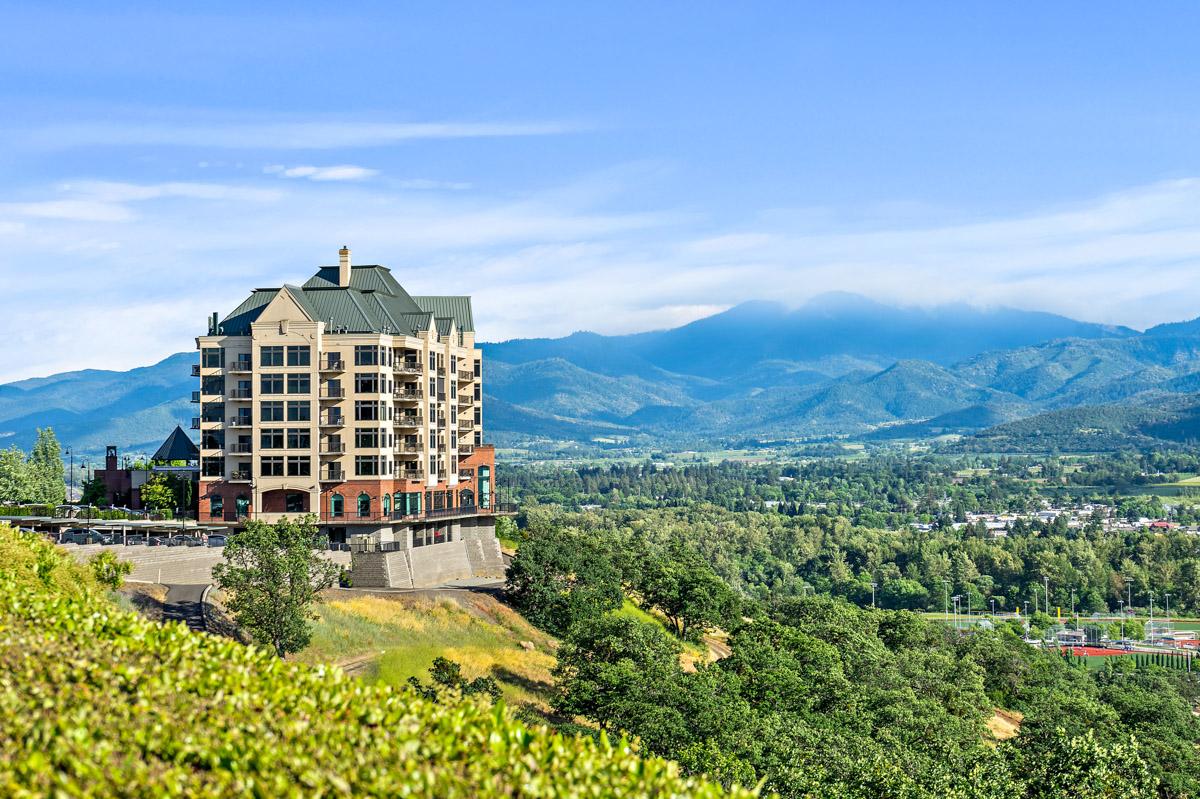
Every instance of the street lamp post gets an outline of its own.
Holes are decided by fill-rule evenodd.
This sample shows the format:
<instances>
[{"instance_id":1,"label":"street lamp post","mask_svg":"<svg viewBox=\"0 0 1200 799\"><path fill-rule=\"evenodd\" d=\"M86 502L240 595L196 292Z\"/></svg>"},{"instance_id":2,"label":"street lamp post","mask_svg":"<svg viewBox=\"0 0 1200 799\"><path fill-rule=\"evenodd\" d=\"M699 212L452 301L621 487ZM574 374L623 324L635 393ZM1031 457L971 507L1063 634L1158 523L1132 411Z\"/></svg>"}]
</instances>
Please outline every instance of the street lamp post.
<instances>
[{"instance_id":1,"label":"street lamp post","mask_svg":"<svg viewBox=\"0 0 1200 799\"><path fill-rule=\"evenodd\" d=\"M72 448L68 447L65 452L69 456L70 464L68 475L69 494L67 500L69 502L73 501L74 489L74 454Z\"/></svg>"},{"instance_id":2,"label":"street lamp post","mask_svg":"<svg viewBox=\"0 0 1200 799\"><path fill-rule=\"evenodd\" d=\"M877 582L870 582L871 590L871 605L874 609L876 605L875 598L875 591L877 587Z\"/></svg>"},{"instance_id":3,"label":"street lamp post","mask_svg":"<svg viewBox=\"0 0 1200 799\"><path fill-rule=\"evenodd\" d=\"M990 598L991 610L991 614L994 619L995 615L995 597Z\"/></svg>"},{"instance_id":4,"label":"street lamp post","mask_svg":"<svg viewBox=\"0 0 1200 799\"><path fill-rule=\"evenodd\" d=\"M1124 608L1125 604L1124 600L1119 600L1120 626L1120 635L1121 639L1125 639L1124 630L1124 625L1125 615Z\"/></svg>"},{"instance_id":5,"label":"street lamp post","mask_svg":"<svg viewBox=\"0 0 1200 799\"><path fill-rule=\"evenodd\" d=\"M947 621L949 619L949 587L950 581L944 577L942 581L944 585L944 613Z\"/></svg>"},{"instance_id":6,"label":"street lamp post","mask_svg":"<svg viewBox=\"0 0 1200 799\"><path fill-rule=\"evenodd\" d=\"M1171 620L1169 608L1169 600L1170 592L1164 592L1165 603L1165 613L1166 617L1165 622L1165 629L1169 632L1171 628Z\"/></svg>"},{"instance_id":7,"label":"street lamp post","mask_svg":"<svg viewBox=\"0 0 1200 799\"><path fill-rule=\"evenodd\" d=\"M952 598L954 605L954 627L956 631L959 627L959 621L958 617L959 613L959 603L961 599L961 595L954 595Z\"/></svg>"},{"instance_id":8,"label":"street lamp post","mask_svg":"<svg viewBox=\"0 0 1200 799\"><path fill-rule=\"evenodd\" d=\"M1046 613L1049 617L1050 606L1049 605L1050 597L1049 599L1048 576L1044 576L1045 595L1046 609Z\"/></svg>"}]
</instances>

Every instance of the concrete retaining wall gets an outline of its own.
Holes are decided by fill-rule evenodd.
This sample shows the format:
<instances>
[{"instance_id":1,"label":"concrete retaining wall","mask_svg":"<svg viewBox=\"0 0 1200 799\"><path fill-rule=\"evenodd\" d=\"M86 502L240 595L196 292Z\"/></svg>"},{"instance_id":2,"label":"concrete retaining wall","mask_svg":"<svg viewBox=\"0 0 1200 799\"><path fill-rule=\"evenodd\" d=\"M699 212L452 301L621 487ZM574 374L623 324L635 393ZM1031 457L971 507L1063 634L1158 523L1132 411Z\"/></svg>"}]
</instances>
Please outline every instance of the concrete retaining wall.
<instances>
[{"instance_id":1,"label":"concrete retaining wall","mask_svg":"<svg viewBox=\"0 0 1200 799\"><path fill-rule=\"evenodd\" d=\"M355 588L417 588L434 587L456 580L475 577L503 578L504 566L493 519L476 517L454 522L448 525L450 541L391 552L374 551L378 541L359 539L351 554L352 583ZM408 528L400 528L395 535L398 540L404 541Z\"/></svg>"}]
</instances>

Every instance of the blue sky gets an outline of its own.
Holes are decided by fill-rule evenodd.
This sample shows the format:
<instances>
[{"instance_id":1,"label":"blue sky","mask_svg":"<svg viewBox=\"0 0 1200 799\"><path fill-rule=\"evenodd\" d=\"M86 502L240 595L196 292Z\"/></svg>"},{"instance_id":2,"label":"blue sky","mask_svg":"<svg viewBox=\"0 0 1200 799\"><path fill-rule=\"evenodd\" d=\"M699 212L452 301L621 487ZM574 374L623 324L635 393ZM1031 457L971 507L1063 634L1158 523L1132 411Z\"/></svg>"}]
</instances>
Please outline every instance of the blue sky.
<instances>
[{"instance_id":1,"label":"blue sky","mask_svg":"<svg viewBox=\"0 0 1200 799\"><path fill-rule=\"evenodd\" d=\"M301 281L348 242L357 261L389 264L413 293L470 292L484 338L640 330L682 323L748 299L803 300L829 290L855 291L894 304L970 303L1034 308L1136 327L1200 315L1200 85L1194 41L1200 10L1195 4L1036 3L477 3L264 3L92 4L0 4L0 100L0 274L8 301L0 335L17 345L0 356L0 381L82 367L127 368L191 347L208 311L231 309L250 287Z\"/></svg>"}]
</instances>

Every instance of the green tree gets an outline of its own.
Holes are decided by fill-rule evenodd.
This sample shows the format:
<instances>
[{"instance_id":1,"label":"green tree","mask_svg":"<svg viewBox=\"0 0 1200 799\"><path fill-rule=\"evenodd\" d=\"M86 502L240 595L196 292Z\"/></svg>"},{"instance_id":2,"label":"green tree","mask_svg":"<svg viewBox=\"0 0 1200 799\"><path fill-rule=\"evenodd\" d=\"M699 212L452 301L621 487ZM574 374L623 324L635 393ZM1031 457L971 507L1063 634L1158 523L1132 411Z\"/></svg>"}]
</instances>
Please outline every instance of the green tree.
<instances>
[{"instance_id":1,"label":"green tree","mask_svg":"<svg viewBox=\"0 0 1200 799\"><path fill-rule=\"evenodd\" d=\"M85 482L82 487L81 502L87 505L100 505L107 504L108 498L106 486L99 478L93 477Z\"/></svg>"},{"instance_id":2,"label":"green tree","mask_svg":"<svg viewBox=\"0 0 1200 799\"><path fill-rule=\"evenodd\" d=\"M32 477L25 455L21 450L14 446L7 449L0 450L0 501L21 502L32 501L34 497Z\"/></svg>"},{"instance_id":3,"label":"green tree","mask_svg":"<svg viewBox=\"0 0 1200 799\"><path fill-rule=\"evenodd\" d=\"M453 698L457 696L486 695L494 702L501 698L501 691L495 679L489 676L481 676L469 681L462 675L461 664L443 657L435 657L429 670L431 681L428 685L424 684L416 677L409 677L408 684L419 694L430 701L440 702L447 698Z\"/></svg>"},{"instance_id":4,"label":"green tree","mask_svg":"<svg viewBox=\"0 0 1200 799\"><path fill-rule=\"evenodd\" d=\"M271 646L280 657L303 648L311 638L311 622L315 617L312 607L317 600L319 592L335 584L338 574L337 565L323 558L319 552L324 543L312 516L297 520L285 518L273 524L252 520L240 531L230 537L224 550L223 560L213 568L214 582L230 595L227 605L239 625L257 643Z\"/></svg>"},{"instance_id":5,"label":"green tree","mask_svg":"<svg viewBox=\"0 0 1200 799\"><path fill-rule=\"evenodd\" d=\"M166 475L160 474L154 474L140 487L141 504L148 509L160 511L175 508L175 494Z\"/></svg>"},{"instance_id":6,"label":"green tree","mask_svg":"<svg viewBox=\"0 0 1200 799\"><path fill-rule=\"evenodd\" d=\"M506 592L512 603L534 623L558 635L564 635L576 622L597 616L621 606L624 599L620 572L615 564L611 548L597 536L581 531L549 524L528 531L508 569Z\"/></svg>"},{"instance_id":7,"label":"green tree","mask_svg":"<svg viewBox=\"0 0 1200 799\"><path fill-rule=\"evenodd\" d=\"M124 579L134 568L131 562L119 560L112 551L103 551L93 556L89 561L89 565L98 582L102 585L112 590L117 590L122 586Z\"/></svg>"},{"instance_id":8,"label":"green tree","mask_svg":"<svg viewBox=\"0 0 1200 799\"><path fill-rule=\"evenodd\" d=\"M623 615L607 614L599 617L584 619L574 626L559 647L555 669L556 691L552 701L555 710L569 716L582 715L598 723L602 729L618 728L640 733L646 730L647 718L659 716L671 703L663 700L663 696L682 673L678 659L682 647L660 628Z\"/></svg>"},{"instance_id":9,"label":"green tree","mask_svg":"<svg viewBox=\"0 0 1200 799\"><path fill-rule=\"evenodd\" d=\"M62 504L66 498L65 470L61 455L61 448L52 428L38 428L37 437L29 458L28 465L34 501L54 505Z\"/></svg>"},{"instance_id":10,"label":"green tree","mask_svg":"<svg viewBox=\"0 0 1200 799\"><path fill-rule=\"evenodd\" d=\"M635 588L647 604L660 610L670 622L676 635L685 640L695 639L707 628L727 623L734 614L737 603L735 596L728 586L698 553L675 541L672 546L660 551L652 551L643 559Z\"/></svg>"}]
</instances>

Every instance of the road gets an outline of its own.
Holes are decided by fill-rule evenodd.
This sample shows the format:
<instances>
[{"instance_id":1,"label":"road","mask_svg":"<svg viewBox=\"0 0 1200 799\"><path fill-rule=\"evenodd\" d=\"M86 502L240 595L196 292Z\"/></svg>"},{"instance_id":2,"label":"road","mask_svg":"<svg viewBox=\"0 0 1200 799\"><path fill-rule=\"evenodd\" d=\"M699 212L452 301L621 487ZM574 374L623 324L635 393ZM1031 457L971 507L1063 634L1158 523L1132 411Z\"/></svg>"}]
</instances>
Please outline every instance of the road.
<instances>
[{"instance_id":1,"label":"road","mask_svg":"<svg viewBox=\"0 0 1200 799\"><path fill-rule=\"evenodd\" d=\"M183 621L190 629L202 632L206 631L206 623L203 608L204 594L208 586L204 584L168 584L166 597L163 606L163 615L165 621Z\"/></svg>"}]
</instances>

